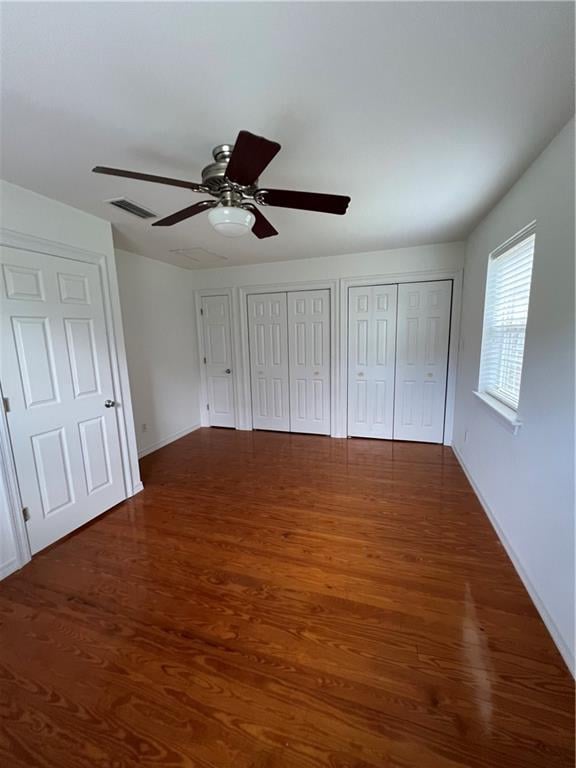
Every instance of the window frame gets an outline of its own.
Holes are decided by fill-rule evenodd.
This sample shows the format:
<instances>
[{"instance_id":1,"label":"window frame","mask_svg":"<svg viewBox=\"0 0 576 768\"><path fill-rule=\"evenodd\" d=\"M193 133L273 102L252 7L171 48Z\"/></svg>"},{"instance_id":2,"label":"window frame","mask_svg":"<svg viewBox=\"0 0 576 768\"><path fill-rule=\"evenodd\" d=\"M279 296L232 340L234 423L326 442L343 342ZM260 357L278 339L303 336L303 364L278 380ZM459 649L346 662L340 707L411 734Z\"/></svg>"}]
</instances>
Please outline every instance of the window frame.
<instances>
[{"instance_id":1,"label":"window frame","mask_svg":"<svg viewBox=\"0 0 576 768\"><path fill-rule=\"evenodd\" d=\"M473 392L479 399L487 405L512 428L513 432L517 432L521 425L519 414L521 399L522 378L524 370L525 348L526 333L529 317L533 270L536 253L536 221L533 221L489 253L484 293L484 308L477 390ZM532 237L534 238L526 315L526 322L524 326L524 343L521 362L520 379L518 390L518 402L516 408L511 404L486 387L484 368L488 351L487 337L490 327L490 317L489 294L494 287L491 281L494 265L499 257L503 256L512 249Z\"/></svg>"}]
</instances>

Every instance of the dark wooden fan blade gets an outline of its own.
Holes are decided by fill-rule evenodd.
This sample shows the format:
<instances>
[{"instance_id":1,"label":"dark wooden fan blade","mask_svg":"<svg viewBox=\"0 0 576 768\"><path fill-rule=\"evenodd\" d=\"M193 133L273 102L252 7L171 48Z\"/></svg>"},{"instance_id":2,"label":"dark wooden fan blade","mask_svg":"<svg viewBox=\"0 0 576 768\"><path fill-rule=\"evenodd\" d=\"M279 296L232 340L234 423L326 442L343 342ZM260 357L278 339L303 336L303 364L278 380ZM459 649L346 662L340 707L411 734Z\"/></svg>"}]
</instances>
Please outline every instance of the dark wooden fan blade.
<instances>
[{"instance_id":1,"label":"dark wooden fan blade","mask_svg":"<svg viewBox=\"0 0 576 768\"><path fill-rule=\"evenodd\" d=\"M268 189L260 189L257 193L257 201L265 205L328 213L341 215L346 212L350 199L348 196L344 196L286 190Z\"/></svg>"},{"instance_id":2,"label":"dark wooden fan blade","mask_svg":"<svg viewBox=\"0 0 576 768\"><path fill-rule=\"evenodd\" d=\"M202 212L218 205L218 200L205 200L188 207L157 221L152 224L152 226L170 226L188 218L192 217Z\"/></svg>"},{"instance_id":3,"label":"dark wooden fan blade","mask_svg":"<svg viewBox=\"0 0 576 768\"><path fill-rule=\"evenodd\" d=\"M278 235L278 233L268 220L255 205L245 205L244 207L251 211L255 217L255 222L252 228L252 232L257 238L262 239Z\"/></svg>"},{"instance_id":4,"label":"dark wooden fan blade","mask_svg":"<svg viewBox=\"0 0 576 768\"><path fill-rule=\"evenodd\" d=\"M227 166L226 175L229 180L238 184L248 186L253 184L279 151L282 145L246 131L240 131L236 140L232 154Z\"/></svg>"},{"instance_id":5,"label":"dark wooden fan blade","mask_svg":"<svg viewBox=\"0 0 576 768\"><path fill-rule=\"evenodd\" d=\"M139 180L158 183L166 185L185 188L194 191L202 192L206 191L202 186L197 183L160 176L107 167L97 166L92 169L92 172L102 174L122 177Z\"/></svg>"}]
</instances>

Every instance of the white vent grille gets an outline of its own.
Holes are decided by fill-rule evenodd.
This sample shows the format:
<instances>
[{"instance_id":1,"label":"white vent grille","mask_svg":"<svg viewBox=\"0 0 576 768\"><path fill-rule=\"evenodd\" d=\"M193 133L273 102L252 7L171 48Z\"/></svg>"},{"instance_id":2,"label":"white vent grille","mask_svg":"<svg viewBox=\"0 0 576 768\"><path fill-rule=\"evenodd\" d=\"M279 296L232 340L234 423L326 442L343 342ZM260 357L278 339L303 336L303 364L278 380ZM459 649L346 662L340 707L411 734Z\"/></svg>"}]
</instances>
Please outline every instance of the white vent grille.
<instances>
[{"instance_id":1,"label":"white vent grille","mask_svg":"<svg viewBox=\"0 0 576 768\"><path fill-rule=\"evenodd\" d=\"M215 260L227 261L227 257L211 252L199 247L193 247L189 248L185 248L173 249L169 251L172 254L179 256L183 256L191 260L199 263L207 261L209 262Z\"/></svg>"},{"instance_id":2,"label":"white vent grille","mask_svg":"<svg viewBox=\"0 0 576 768\"><path fill-rule=\"evenodd\" d=\"M107 202L111 205L135 216L142 219L156 218L156 214L140 205L124 197L108 200Z\"/></svg>"}]
</instances>

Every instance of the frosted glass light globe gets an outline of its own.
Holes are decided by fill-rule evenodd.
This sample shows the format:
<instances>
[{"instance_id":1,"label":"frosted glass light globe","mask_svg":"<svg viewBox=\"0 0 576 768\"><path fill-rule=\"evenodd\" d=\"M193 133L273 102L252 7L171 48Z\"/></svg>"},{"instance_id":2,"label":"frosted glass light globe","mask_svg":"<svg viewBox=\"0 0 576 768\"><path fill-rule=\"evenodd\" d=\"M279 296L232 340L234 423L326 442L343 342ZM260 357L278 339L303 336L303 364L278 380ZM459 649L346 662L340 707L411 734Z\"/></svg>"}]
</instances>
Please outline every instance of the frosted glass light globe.
<instances>
[{"instance_id":1,"label":"frosted glass light globe","mask_svg":"<svg viewBox=\"0 0 576 768\"><path fill-rule=\"evenodd\" d=\"M219 206L210 210L208 216L211 224L217 232L227 237L237 237L245 235L253 226L255 218L251 212L238 207L231 207Z\"/></svg>"}]
</instances>

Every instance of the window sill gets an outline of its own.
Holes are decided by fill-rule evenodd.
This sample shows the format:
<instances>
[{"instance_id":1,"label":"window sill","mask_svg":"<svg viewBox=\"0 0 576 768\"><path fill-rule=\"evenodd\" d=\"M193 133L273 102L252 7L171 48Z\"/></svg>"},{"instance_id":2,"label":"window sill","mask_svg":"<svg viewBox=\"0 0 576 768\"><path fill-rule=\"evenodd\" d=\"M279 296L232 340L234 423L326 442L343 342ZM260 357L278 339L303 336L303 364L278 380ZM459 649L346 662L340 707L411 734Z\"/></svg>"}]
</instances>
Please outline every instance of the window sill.
<instances>
[{"instance_id":1,"label":"window sill","mask_svg":"<svg viewBox=\"0 0 576 768\"><path fill-rule=\"evenodd\" d=\"M474 395L493 411L498 418L513 434L517 434L522 424L518 417L517 413L513 410L489 395L482 392L474 391Z\"/></svg>"}]
</instances>

